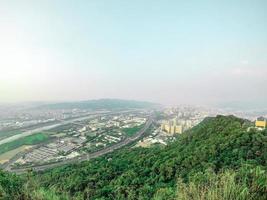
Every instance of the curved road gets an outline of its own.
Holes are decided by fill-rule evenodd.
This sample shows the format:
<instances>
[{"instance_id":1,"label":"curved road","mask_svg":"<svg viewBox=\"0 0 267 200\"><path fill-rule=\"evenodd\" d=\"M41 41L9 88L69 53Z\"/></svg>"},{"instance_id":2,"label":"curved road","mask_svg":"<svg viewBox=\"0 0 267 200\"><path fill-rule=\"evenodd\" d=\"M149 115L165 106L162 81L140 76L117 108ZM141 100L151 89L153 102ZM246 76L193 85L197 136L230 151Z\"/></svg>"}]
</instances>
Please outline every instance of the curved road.
<instances>
[{"instance_id":1,"label":"curved road","mask_svg":"<svg viewBox=\"0 0 267 200\"><path fill-rule=\"evenodd\" d=\"M84 161L86 160L90 160L90 159L99 157L106 154L113 152L113 151L123 147L124 146L133 142L134 141L138 140L140 137L144 135L147 129L151 126L153 122L153 118L151 116L143 128L137 133L134 136L127 138L124 140L114 145L101 150L90 154L81 156L76 158L67 160L60 162L42 165L38 166L34 166L26 168L13 169L8 166L5 170L16 173L20 174L32 169L32 170L37 171L42 171L56 167L63 166L61 165L71 164Z\"/></svg>"}]
</instances>

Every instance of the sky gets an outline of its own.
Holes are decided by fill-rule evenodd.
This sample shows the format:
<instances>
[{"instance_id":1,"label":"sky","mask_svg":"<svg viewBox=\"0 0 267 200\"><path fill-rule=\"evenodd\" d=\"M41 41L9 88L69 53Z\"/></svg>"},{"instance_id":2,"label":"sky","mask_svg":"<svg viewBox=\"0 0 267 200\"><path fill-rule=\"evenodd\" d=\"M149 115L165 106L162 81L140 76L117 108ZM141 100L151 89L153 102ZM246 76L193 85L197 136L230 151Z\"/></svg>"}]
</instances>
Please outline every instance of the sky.
<instances>
[{"instance_id":1,"label":"sky","mask_svg":"<svg viewBox=\"0 0 267 200\"><path fill-rule=\"evenodd\" d=\"M75 1L67 0L0 0L0 102L51 101L71 101L104 98L114 98L143 100L166 104L209 104L240 101L259 102L267 102L267 0L226 0L222 1L212 0L193 1L169 0L137 0L133 1L117 0L79 0Z\"/></svg>"}]
</instances>

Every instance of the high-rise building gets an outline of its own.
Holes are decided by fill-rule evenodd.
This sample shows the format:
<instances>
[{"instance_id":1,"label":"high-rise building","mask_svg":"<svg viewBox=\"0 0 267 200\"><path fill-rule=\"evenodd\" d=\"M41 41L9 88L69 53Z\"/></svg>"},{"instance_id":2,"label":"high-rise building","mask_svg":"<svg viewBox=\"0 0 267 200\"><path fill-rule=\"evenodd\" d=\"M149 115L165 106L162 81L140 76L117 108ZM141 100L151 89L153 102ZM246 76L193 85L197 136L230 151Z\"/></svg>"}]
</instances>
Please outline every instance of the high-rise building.
<instances>
[{"instance_id":1,"label":"high-rise building","mask_svg":"<svg viewBox=\"0 0 267 200\"><path fill-rule=\"evenodd\" d=\"M161 125L161 130L168 133L173 135L174 134L178 134L176 133L181 134L183 132L183 128L182 125L177 125L176 119L174 122L174 120L172 121L166 122Z\"/></svg>"}]
</instances>

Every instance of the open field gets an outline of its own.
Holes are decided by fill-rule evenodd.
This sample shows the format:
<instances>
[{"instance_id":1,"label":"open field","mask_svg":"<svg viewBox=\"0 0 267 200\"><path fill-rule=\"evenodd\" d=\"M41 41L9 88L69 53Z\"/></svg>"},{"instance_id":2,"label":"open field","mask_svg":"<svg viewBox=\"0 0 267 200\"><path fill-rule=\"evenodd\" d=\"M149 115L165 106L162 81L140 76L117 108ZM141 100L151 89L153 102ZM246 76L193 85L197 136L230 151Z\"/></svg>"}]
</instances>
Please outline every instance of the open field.
<instances>
[{"instance_id":1,"label":"open field","mask_svg":"<svg viewBox=\"0 0 267 200\"><path fill-rule=\"evenodd\" d=\"M12 158L17 154L31 148L33 146L29 145L24 145L22 146L21 146L17 148L4 153L0 155L0 164L2 164L8 161Z\"/></svg>"},{"instance_id":2,"label":"open field","mask_svg":"<svg viewBox=\"0 0 267 200\"><path fill-rule=\"evenodd\" d=\"M66 136L66 133L51 133L51 134L48 132L52 137L57 137L58 138Z\"/></svg>"},{"instance_id":3,"label":"open field","mask_svg":"<svg viewBox=\"0 0 267 200\"><path fill-rule=\"evenodd\" d=\"M144 127L144 123L143 125L137 126L130 128L125 128L122 130L126 135L131 136L138 132L139 131Z\"/></svg>"},{"instance_id":4,"label":"open field","mask_svg":"<svg viewBox=\"0 0 267 200\"><path fill-rule=\"evenodd\" d=\"M16 140L15 140L11 142L0 145L0 154L2 154L15 149L24 145L31 145L38 144L42 142L47 141L49 138L50 137L46 134L42 133L38 133L33 135L27 136L26 137Z\"/></svg>"}]
</instances>

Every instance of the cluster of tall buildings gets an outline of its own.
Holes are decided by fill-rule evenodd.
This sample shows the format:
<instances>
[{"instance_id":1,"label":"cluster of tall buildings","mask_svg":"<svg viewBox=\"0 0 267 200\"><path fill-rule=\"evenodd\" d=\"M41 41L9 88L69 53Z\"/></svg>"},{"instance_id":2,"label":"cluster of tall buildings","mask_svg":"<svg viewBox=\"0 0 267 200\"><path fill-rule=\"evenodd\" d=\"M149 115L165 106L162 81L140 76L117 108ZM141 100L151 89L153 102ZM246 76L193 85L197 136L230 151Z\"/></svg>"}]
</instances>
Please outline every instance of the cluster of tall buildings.
<instances>
[{"instance_id":1,"label":"cluster of tall buildings","mask_svg":"<svg viewBox=\"0 0 267 200\"><path fill-rule=\"evenodd\" d=\"M168 121L163 122L161 126L161 131L165 131L164 132L174 135L172 134L181 134L183 131L183 127L182 125L178 125L177 123L177 119L175 117L175 119Z\"/></svg>"}]
</instances>

